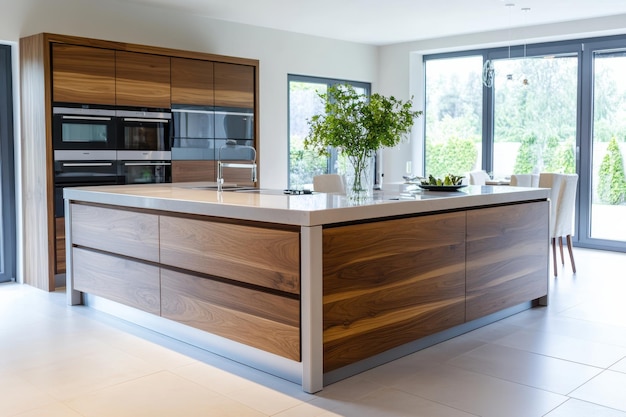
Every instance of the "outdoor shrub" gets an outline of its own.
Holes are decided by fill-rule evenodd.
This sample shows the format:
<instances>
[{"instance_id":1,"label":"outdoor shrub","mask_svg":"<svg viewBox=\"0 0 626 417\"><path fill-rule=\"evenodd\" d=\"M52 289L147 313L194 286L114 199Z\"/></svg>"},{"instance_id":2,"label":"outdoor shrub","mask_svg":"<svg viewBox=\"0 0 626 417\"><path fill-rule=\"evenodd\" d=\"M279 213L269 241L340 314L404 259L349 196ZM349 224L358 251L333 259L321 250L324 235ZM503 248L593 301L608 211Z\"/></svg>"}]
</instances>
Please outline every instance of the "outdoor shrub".
<instances>
[{"instance_id":1,"label":"outdoor shrub","mask_svg":"<svg viewBox=\"0 0 626 417\"><path fill-rule=\"evenodd\" d=\"M599 168L599 178L597 190L600 202L607 204L616 205L623 203L626 199L626 180L624 171L623 160L616 138L613 136L607 148L607 152L602 161Z\"/></svg>"}]
</instances>

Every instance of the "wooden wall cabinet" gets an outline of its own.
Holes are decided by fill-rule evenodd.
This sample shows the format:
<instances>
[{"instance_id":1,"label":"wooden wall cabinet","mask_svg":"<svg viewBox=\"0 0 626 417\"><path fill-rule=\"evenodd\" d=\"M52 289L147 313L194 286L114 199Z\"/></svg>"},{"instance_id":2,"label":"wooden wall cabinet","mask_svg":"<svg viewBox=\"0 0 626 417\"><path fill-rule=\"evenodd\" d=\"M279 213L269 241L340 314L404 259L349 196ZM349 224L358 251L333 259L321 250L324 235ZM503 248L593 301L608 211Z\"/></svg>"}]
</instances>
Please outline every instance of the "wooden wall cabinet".
<instances>
[{"instance_id":1,"label":"wooden wall cabinet","mask_svg":"<svg viewBox=\"0 0 626 417\"><path fill-rule=\"evenodd\" d=\"M115 105L115 51L107 49L75 45L54 43L52 47L52 84L53 88L52 101L59 102L111 105Z\"/></svg>"},{"instance_id":2,"label":"wooden wall cabinet","mask_svg":"<svg viewBox=\"0 0 626 417\"><path fill-rule=\"evenodd\" d=\"M214 106L213 74L214 63L209 61L181 58L171 58L171 104L180 104L206 106Z\"/></svg>"},{"instance_id":3,"label":"wooden wall cabinet","mask_svg":"<svg viewBox=\"0 0 626 417\"><path fill-rule=\"evenodd\" d=\"M254 108L255 100L255 80L254 67L247 65L242 65L216 62L214 68L215 106L225 107L248 108Z\"/></svg>"},{"instance_id":4,"label":"wooden wall cabinet","mask_svg":"<svg viewBox=\"0 0 626 417\"><path fill-rule=\"evenodd\" d=\"M170 108L171 104L170 99L171 95L170 88L170 57L166 56L124 51L116 51L116 105L158 108Z\"/></svg>"}]
</instances>

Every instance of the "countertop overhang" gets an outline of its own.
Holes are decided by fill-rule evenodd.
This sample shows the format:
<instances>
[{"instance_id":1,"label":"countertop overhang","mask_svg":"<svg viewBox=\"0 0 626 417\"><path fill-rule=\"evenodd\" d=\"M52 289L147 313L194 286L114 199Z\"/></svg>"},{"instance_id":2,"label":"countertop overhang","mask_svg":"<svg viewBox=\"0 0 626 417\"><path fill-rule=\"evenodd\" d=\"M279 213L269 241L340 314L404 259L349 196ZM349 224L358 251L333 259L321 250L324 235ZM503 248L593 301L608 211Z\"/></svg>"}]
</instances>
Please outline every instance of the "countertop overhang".
<instances>
[{"instance_id":1,"label":"countertop overhang","mask_svg":"<svg viewBox=\"0 0 626 417\"><path fill-rule=\"evenodd\" d=\"M523 201L544 200L549 197L549 189L505 186L481 186L471 185L456 191L436 191L414 190L410 192L401 192L403 187L393 184L375 192L373 198L357 202L352 201L344 195L320 193L291 195L269 190L256 192L215 191L200 188L214 183L173 183L161 184L122 185L64 188L64 199L86 202L156 210L303 226L314 226L387 217L514 203Z\"/></svg>"}]
</instances>

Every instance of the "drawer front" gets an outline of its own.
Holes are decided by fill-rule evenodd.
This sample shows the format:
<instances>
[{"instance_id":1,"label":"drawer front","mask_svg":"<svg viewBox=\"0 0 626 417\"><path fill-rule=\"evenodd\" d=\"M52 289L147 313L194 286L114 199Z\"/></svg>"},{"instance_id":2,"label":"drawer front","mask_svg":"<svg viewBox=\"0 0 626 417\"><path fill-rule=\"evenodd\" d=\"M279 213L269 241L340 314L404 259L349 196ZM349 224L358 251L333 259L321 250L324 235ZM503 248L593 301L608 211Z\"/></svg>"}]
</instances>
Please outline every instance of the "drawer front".
<instances>
[{"instance_id":1,"label":"drawer front","mask_svg":"<svg viewBox=\"0 0 626 417\"><path fill-rule=\"evenodd\" d=\"M72 204L72 241L73 245L83 246L154 262L159 262L159 223L157 215L78 204Z\"/></svg>"},{"instance_id":2,"label":"drawer front","mask_svg":"<svg viewBox=\"0 0 626 417\"><path fill-rule=\"evenodd\" d=\"M161 296L162 316L169 319L254 347L300 362L300 300L266 293L204 278L173 271L163 268L161 272L162 288Z\"/></svg>"},{"instance_id":3,"label":"drawer front","mask_svg":"<svg viewBox=\"0 0 626 417\"><path fill-rule=\"evenodd\" d=\"M518 304L547 295L548 286L549 252L548 248L549 242L549 202L539 202L467 211L467 270L466 274L467 288L466 320L470 321Z\"/></svg>"},{"instance_id":4,"label":"drawer front","mask_svg":"<svg viewBox=\"0 0 626 417\"><path fill-rule=\"evenodd\" d=\"M300 293L300 241L298 232L215 222L202 220L161 216L160 223L161 263L202 273L296 294Z\"/></svg>"},{"instance_id":5,"label":"drawer front","mask_svg":"<svg viewBox=\"0 0 626 417\"><path fill-rule=\"evenodd\" d=\"M76 290L99 296L154 314L160 314L160 280L158 267L115 256L78 248L73 248L73 276L74 286Z\"/></svg>"}]
</instances>

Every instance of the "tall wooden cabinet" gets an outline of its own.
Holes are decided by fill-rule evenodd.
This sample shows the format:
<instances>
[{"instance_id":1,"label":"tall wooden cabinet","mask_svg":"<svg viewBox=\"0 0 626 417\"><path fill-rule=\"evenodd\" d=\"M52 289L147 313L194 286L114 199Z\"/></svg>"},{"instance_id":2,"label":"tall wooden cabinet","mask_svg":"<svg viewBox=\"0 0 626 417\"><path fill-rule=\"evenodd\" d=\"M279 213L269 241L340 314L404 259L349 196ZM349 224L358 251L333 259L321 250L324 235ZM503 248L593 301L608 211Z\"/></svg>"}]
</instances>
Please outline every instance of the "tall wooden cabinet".
<instances>
[{"instance_id":1,"label":"tall wooden cabinet","mask_svg":"<svg viewBox=\"0 0 626 417\"><path fill-rule=\"evenodd\" d=\"M52 74L53 90L52 101L57 102L83 103L109 105L114 105L116 101L115 51L107 49L67 44L52 44Z\"/></svg>"},{"instance_id":2,"label":"tall wooden cabinet","mask_svg":"<svg viewBox=\"0 0 626 417\"><path fill-rule=\"evenodd\" d=\"M48 291L55 290L55 273L64 272L63 230L64 222L54 217L54 166L52 132L52 103L66 103L131 107L171 108L172 103L214 106L218 98L222 106L244 106L253 109L256 121L258 102L258 60L231 57L173 49L54 34L42 33L20 39L22 175L23 224L24 236L23 253L28 254L24 259L23 274L26 283ZM193 180L200 170L182 165L172 168L180 180ZM258 125L254 124L255 145L258 149ZM214 161L201 161L213 165L208 168L214 170Z\"/></svg>"}]
</instances>

